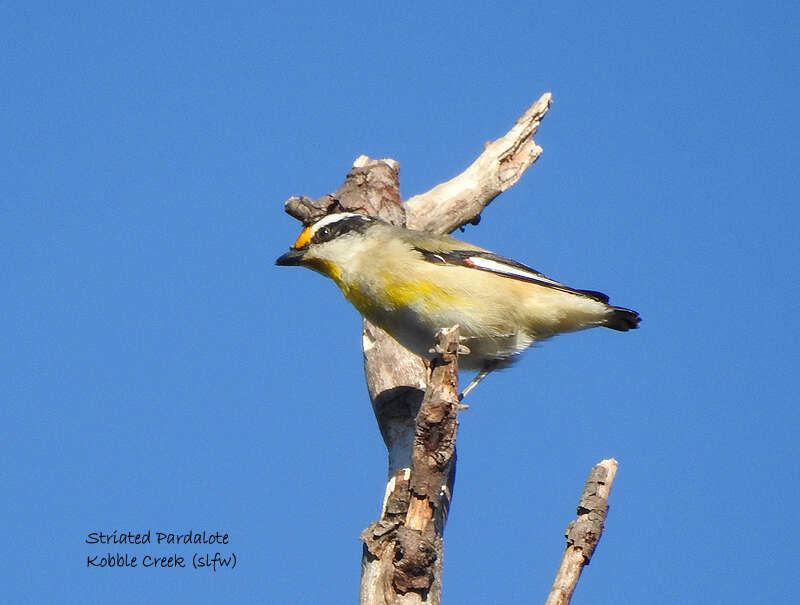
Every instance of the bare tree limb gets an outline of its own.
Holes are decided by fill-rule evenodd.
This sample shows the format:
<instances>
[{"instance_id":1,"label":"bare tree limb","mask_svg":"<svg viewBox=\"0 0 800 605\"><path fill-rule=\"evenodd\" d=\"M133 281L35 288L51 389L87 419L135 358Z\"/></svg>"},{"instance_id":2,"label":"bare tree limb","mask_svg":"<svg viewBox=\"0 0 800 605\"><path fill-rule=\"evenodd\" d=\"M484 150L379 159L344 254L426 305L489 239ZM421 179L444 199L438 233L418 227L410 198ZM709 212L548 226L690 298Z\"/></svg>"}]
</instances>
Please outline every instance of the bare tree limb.
<instances>
[{"instance_id":1,"label":"bare tree limb","mask_svg":"<svg viewBox=\"0 0 800 605\"><path fill-rule=\"evenodd\" d=\"M406 203L409 228L441 233L448 233L468 223L474 222L486 206L498 195L515 184L526 170L536 161L542 152L542 148L535 143L532 137L536 132L552 101L552 95L545 92L517 121L510 131L495 141L488 143L475 161L463 172L449 181L440 184L427 192L412 197Z\"/></svg>"},{"instance_id":2,"label":"bare tree limb","mask_svg":"<svg viewBox=\"0 0 800 605\"><path fill-rule=\"evenodd\" d=\"M455 466L455 447L458 422L457 353L459 345L458 326L440 331L438 344L440 356L433 359L429 384L420 406L414 431L411 468L398 470L389 481L381 518L362 532L363 547L360 601L361 605L427 603L438 605L441 601L441 586L443 535L453 485Z\"/></svg>"},{"instance_id":3,"label":"bare tree limb","mask_svg":"<svg viewBox=\"0 0 800 605\"><path fill-rule=\"evenodd\" d=\"M608 501L610 490L616 474L618 463L615 459L605 459L592 468L587 479L577 510L578 517L568 525L566 532L566 548L561 562L545 605L567 605L570 601L583 567L588 564L603 532L604 524L608 510Z\"/></svg>"},{"instance_id":4,"label":"bare tree limb","mask_svg":"<svg viewBox=\"0 0 800 605\"><path fill-rule=\"evenodd\" d=\"M335 192L316 199L300 196L291 197L285 203L285 211L308 226L326 214L345 211L352 212L359 212L366 215L376 217L396 225L405 226L405 212L399 192L399 164L393 159L374 160L362 155L356 159L342 186Z\"/></svg>"},{"instance_id":5,"label":"bare tree limb","mask_svg":"<svg viewBox=\"0 0 800 605\"><path fill-rule=\"evenodd\" d=\"M411 354L388 334L365 319L362 339L364 354L364 365L368 391L378 425L387 448L389 463L388 474L391 478L398 472L412 467L411 451L415 432L415 421L428 383L428 371L420 358Z\"/></svg>"}]
</instances>

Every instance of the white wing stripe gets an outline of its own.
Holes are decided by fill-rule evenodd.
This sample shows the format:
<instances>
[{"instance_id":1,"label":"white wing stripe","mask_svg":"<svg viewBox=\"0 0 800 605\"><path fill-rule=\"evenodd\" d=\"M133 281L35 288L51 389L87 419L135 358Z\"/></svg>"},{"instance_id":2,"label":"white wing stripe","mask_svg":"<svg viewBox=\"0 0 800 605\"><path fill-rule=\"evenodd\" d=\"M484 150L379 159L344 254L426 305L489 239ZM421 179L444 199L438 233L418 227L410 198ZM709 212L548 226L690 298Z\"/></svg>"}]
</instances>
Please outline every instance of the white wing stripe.
<instances>
[{"instance_id":1,"label":"white wing stripe","mask_svg":"<svg viewBox=\"0 0 800 605\"><path fill-rule=\"evenodd\" d=\"M472 256L468 258L468 262L476 267L489 271L501 274L516 276L532 280L548 283L559 286L564 285L540 274L524 270L493 260L478 256Z\"/></svg>"}]
</instances>

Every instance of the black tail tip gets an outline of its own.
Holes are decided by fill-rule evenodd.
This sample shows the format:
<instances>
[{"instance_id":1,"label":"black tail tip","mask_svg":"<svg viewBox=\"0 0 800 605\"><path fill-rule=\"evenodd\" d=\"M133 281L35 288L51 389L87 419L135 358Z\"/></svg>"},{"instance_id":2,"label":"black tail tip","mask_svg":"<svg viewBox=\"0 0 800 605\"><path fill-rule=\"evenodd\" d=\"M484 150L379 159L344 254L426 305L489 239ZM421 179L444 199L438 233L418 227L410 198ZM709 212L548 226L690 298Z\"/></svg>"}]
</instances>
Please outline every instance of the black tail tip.
<instances>
[{"instance_id":1,"label":"black tail tip","mask_svg":"<svg viewBox=\"0 0 800 605\"><path fill-rule=\"evenodd\" d=\"M606 327L619 331L626 331L638 328L641 318L637 312L629 309L618 307L611 307L611 313L605 324Z\"/></svg>"}]
</instances>

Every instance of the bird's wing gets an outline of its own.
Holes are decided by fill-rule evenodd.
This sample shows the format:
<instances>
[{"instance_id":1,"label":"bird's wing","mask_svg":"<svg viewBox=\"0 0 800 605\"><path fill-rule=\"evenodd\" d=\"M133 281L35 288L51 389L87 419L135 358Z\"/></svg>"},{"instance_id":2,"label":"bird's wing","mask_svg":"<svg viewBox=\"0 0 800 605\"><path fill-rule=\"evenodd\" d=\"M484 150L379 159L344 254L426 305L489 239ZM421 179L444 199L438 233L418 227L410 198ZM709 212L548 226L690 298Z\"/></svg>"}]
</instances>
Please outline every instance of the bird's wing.
<instances>
[{"instance_id":1,"label":"bird's wing","mask_svg":"<svg viewBox=\"0 0 800 605\"><path fill-rule=\"evenodd\" d=\"M484 250L431 250L415 247L425 260L434 264L460 266L488 272L508 278L515 279L590 298L608 304L609 298L605 294L595 291L574 289L549 278L543 274L525 265L515 261Z\"/></svg>"}]
</instances>

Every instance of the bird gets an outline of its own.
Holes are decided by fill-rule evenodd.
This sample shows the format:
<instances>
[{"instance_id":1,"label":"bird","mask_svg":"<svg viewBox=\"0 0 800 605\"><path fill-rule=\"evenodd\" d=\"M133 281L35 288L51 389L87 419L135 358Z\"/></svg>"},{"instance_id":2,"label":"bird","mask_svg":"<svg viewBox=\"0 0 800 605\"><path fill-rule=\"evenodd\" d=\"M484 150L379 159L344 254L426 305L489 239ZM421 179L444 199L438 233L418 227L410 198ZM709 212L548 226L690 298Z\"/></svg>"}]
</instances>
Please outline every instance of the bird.
<instances>
[{"instance_id":1,"label":"bird","mask_svg":"<svg viewBox=\"0 0 800 605\"><path fill-rule=\"evenodd\" d=\"M408 350L429 361L434 356L437 334L442 328L458 325L462 344L459 365L461 369L476 370L477 374L461 394L462 399L492 371L511 366L530 345L557 335L600 326L623 332L637 328L641 318L637 312L627 308L610 305L608 296L600 292L573 288L552 279L526 265L446 235L408 229L360 213L339 212L326 215L304 228L289 250L274 262L280 266L302 266L313 270L333 280L345 297L364 317L384 330Z\"/></svg>"}]
</instances>

